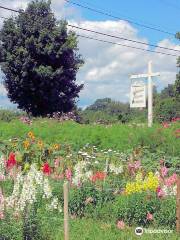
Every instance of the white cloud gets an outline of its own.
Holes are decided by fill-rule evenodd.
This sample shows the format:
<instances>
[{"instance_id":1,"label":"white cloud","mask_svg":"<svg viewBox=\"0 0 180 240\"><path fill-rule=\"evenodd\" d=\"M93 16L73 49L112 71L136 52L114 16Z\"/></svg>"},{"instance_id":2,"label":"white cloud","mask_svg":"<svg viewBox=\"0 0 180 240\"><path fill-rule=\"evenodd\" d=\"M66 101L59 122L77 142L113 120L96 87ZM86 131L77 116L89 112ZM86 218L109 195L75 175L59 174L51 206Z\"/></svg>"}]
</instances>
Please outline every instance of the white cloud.
<instances>
[{"instance_id":1,"label":"white cloud","mask_svg":"<svg viewBox=\"0 0 180 240\"><path fill-rule=\"evenodd\" d=\"M84 80L85 84L84 90L80 94L82 102L87 100L92 101L98 98L105 97L110 97L116 100L124 101L128 101L130 82L129 75L137 73L143 73L147 72L147 64L150 59L153 63L153 70L161 73L161 76L154 80L159 89L160 89L175 81L176 73L176 58L174 57L147 52L121 46L104 43L82 38L79 41L80 50L85 60L85 64L80 71L78 75L78 80L80 81ZM96 22L82 21L84 22L74 23L81 27L125 37L148 43L148 39L139 37L136 29L126 22L122 21L102 21ZM115 42L122 44L125 44L151 50L155 50L163 52L170 52L159 48L153 49L147 46L136 43L131 43L122 40L109 38L108 37L99 35L98 38ZM180 47L174 44L168 39L165 39L158 43L158 46L176 49L180 49ZM97 37L97 34L84 32L80 31L76 31L86 36ZM172 52L170 53L176 54L176 52Z\"/></svg>"}]
</instances>

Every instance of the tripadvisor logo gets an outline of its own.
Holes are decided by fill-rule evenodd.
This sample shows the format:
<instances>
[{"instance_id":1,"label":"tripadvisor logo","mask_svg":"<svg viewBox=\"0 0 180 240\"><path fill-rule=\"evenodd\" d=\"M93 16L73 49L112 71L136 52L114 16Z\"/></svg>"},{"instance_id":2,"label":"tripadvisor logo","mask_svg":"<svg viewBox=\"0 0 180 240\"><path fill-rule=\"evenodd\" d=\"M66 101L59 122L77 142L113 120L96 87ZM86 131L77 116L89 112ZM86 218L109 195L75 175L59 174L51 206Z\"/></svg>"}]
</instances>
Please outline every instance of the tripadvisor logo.
<instances>
[{"instance_id":1,"label":"tripadvisor logo","mask_svg":"<svg viewBox=\"0 0 180 240\"><path fill-rule=\"evenodd\" d=\"M141 236L143 233L143 228L141 227L136 227L135 230L135 234L139 236Z\"/></svg>"}]
</instances>

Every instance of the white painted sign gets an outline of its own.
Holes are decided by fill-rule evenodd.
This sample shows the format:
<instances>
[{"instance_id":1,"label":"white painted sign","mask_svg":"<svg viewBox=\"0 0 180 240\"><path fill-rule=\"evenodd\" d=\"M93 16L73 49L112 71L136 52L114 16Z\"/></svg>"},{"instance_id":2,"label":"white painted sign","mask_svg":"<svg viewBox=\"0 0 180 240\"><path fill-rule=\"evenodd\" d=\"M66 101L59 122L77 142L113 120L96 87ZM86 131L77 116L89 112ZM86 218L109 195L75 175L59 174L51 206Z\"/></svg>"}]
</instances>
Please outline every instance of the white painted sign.
<instances>
[{"instance_id":1,"label":"white painted sign","mask_svg":"<svg viewBox=\"0 0 180 240\"><path fill-rule=\"evenodd\" d=\"M140 82L139 83L135 83L131 85L130 102L130 107L133 108L141 108L146 107L146 88L144 83Z\"/></svg>"}]
</instances>

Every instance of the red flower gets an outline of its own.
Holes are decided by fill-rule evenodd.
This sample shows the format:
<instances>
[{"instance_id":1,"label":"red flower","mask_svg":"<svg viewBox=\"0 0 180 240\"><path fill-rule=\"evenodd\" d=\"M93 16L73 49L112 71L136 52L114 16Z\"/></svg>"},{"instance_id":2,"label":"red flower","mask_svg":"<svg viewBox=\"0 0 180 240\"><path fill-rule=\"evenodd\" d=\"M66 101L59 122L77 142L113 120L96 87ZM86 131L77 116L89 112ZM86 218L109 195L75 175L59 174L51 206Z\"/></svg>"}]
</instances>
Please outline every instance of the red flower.
<instances>
[{"instance_id":1,"label":"red flower","mask_svg":"<svg viewBox=\"0 0 180 240\"><path fill-rule=\"evenodd\" d=\"M44 174L49 175L51 174L51 168L47 162L45 163L44 164L42 168L42 170Z\"/></svg>"},{"instance_id":2,"label":"red flower","mask_svg":"<svg viewBox=\"0 0 180 240\"><path fill-rule=\"evenodd\" d=\"M9 155L9 157L6 164L7 164L7 168L11 168L15 166L17 162L16 161L15 155L12 151Z\"/></svg>"},{"instance_id":3,"label":"red flower","mask_svg":"<svg viewBox=\"0 0 180 240\"><path fill-rule=\"evenodd\" d=\"M106 177L106 173L102 172L97 172L91 177L91 181L94 182L96 182L98 180L104 180Z\"/></svg>"}]
</instances>

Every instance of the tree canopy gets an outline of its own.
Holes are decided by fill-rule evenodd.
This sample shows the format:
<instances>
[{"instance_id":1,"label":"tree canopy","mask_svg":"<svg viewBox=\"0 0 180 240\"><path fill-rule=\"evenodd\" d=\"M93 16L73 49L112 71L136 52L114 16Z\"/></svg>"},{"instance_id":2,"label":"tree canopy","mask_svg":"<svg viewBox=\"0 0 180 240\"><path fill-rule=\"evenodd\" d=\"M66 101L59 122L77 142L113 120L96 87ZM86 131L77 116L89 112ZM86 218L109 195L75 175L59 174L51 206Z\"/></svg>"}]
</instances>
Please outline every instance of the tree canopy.
<instances>
[{"instance_id":1,"label":"tree canopy","mask_svg":"<svg viewBox=\"0 0 180 240\"><path fill-rule=\"evenodd\" d=\"M79 93L83 86L76 83L76 75L80 67L83 63L82 56L78 53L77 38L74 32L68 30L66 21L62 20L58 22L51 10L51 5L50 1L41 0L41 1L36 0L31 2L25 11L21 11L17 17L6 19L0 32L0 66L5 76L4 83L11 101L17 104L19 108L35 116L43 116L57 112L67 112L72 110L76 103Z\"/></svg>"}]
</instances>

